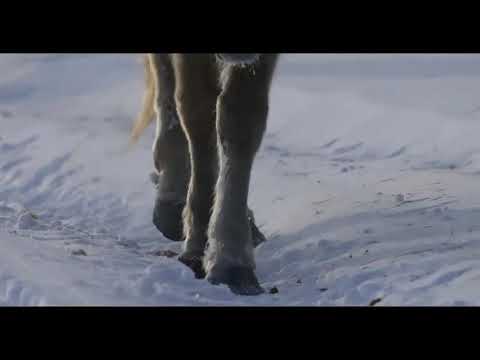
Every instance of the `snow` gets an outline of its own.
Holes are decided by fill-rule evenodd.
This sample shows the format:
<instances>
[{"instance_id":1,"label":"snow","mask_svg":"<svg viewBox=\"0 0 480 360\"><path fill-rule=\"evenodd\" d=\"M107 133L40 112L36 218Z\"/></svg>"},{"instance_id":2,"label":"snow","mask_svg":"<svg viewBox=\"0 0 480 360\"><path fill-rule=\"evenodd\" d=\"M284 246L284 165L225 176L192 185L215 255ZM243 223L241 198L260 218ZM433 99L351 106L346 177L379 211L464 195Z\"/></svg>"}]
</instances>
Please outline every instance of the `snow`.
<instances>
[{"instance_id":1,"label":"snow","mask_svg":"<svg viewBox=\"0 0 480 360\"><path fill-rule=\"evenodd\" d=\"M280 292L253 297L234 296L225 286L215 286L194 278L192 272L174 259L151 254L158 250L180 251L180 244L166 240L150 223L155 190L148 179L152 164L151 149L153 127L134 150L128 151L128 129L141 104L143 89L143 70L138 54L1 54L0 67L0 233L0 305L247 305L367 305L380 298L376 305L480 305L480 194L478 188L480 169L480 55L287 54L282 57L272 91L268 130L254 166L250 203L260 226L269 239L256 250L258 279L267 290L275 286Z\"/></svg>"}]
</instances>

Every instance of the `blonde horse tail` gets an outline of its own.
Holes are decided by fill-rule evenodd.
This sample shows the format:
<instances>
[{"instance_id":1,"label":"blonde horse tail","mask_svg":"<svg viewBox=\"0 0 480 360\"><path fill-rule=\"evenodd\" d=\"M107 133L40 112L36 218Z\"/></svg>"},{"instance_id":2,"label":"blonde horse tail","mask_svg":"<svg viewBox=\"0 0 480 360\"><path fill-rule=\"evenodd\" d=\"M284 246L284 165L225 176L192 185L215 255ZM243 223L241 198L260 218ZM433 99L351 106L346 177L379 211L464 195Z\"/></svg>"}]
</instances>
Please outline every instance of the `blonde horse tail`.
<instances>
[{"instance_id":1,"label":"blonde horse tail","mask_svg":"<svg viewBox=\"0 0 480 360\"><path fill-rule=\"evenodd\" d=\"M156 85L154 77L154 66L150 55L145 55L144 58L145 80L145 92L143 102L143 107L133 124L132 131L131 129L130 144L132 145L137 142L141 135L154 119L155 113L155 109Z\"/></svg>"}]
</instances>

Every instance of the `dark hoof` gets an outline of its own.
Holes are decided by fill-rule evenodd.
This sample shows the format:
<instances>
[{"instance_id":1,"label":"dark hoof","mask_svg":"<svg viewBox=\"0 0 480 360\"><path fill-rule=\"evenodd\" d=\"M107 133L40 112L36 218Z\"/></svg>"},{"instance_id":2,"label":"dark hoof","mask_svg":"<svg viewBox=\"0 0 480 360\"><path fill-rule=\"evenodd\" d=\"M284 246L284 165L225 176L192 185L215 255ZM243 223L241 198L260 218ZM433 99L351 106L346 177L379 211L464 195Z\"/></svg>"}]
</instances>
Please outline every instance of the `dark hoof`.
<instances>
[{"instance_id":1,"label":"dark hoof","mask_svg":"<svg viewBox=\"0 0 480 360\"><path fill-rule=\"evenodd\" d=\"M170 194L162 194L158 192L153 212L153 223L164 236L173 241L180 241L184 240L183 233L183 224L182 213L185 205L183 201L178 201ZM159 191L159 175L155 172L150 173L150 180Z\"/></svg>"},{"instance_id":2,"label":"dark hoof","mask_svg":"<svg viewBox=\"0 0 480 360\"><path fill-rule=\"evenodd\" d=\"M157 200L155 204L153 215L153 222L156 227L164 236L173 241L180 241L184 240L183 233L182 212L184 207L184 204L179 203L171 201L165 201Z\"/></svg>"},{"instance_id":3,"label":"dark hoof","mask_svg":"<svg viewBox=\"0 0 480 360\"><path fill-rule=\"evenodd\" d=\"M203 265L202 258L198 256L193 256L185 254L183 254L179 256L178 260L182 263L187 266L192 270L194 274L196 279L201 279L205 278L206 274L204 270Z\"/></svg>"},{"instance_id":4,"label":"dark hoof","mask_svg":"<svg viewBox=\"0 0 480 360\"><path fill-rule=\"evenodd\" d=\"M207 276L207 279L211 284L216 285L222 284L227 285L234 294L245 296L253 296L265 293L265 290L260 285L256 277L253 269L247 267L235 266L220 268L215 265Z\"/></svg>"}]
</instances>

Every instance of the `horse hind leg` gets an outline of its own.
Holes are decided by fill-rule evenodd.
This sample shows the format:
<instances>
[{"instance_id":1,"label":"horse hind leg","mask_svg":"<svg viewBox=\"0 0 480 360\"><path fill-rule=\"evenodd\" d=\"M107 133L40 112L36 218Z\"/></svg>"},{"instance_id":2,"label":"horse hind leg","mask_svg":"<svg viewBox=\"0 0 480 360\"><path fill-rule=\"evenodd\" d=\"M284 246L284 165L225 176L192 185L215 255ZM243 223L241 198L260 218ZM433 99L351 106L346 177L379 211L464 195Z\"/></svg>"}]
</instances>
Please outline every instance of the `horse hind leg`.
<instances>
[{"instance_id":1,"label":"horse hind leg","mask_svg":"<svg viewBox=\"0 0 480 360\"><path fill-rule=\"evenodd\" d=\"M190 176L187 141L179 120L174 98L175 84L175 78L169 54L150 54L150 63L152 67L155 90L156 135L153 147L153 154L155 171L152 175L152 181L156 184L157 192L153 213L153 222L159 231L166 237L174 241L179 241L183 240L182 212L185 205L188 182Z\"/></svg>"}]
</instances>

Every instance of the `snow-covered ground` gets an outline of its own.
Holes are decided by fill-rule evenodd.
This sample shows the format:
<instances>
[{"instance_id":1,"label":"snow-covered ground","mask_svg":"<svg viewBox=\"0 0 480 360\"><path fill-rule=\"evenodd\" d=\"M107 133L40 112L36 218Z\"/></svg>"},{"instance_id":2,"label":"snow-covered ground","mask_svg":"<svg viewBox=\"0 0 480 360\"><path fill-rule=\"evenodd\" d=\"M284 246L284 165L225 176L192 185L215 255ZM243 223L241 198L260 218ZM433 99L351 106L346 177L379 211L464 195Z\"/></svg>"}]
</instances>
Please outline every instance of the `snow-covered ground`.
<instances>
[{"instance_id":1,"label":"snow-covered ground","mask_svg":"<svg viewBox=\"0 0 480 360\"><path fill-rule=\"evenodd\" d=\"M155 189L150 184L152 128L133 151L127 151L128 131L143 96L143 68L138 55L96 54L61 55L45 54L30 55L2 54L0 64L0 305L368 305L373 301L378 305L480 305L480 55L355 55L289 54L282 57L272 92L268 130L253 170L251 201L258 223L269 239L256 250L258 278L267 290L277 286L279 293L251 297L234 296L224 285L215 287L202 280L195 280L191 271L172 258L151 254L158 250L180 251L180 244L167 241L150 223Z\"/></svg>"}]
</instances>

